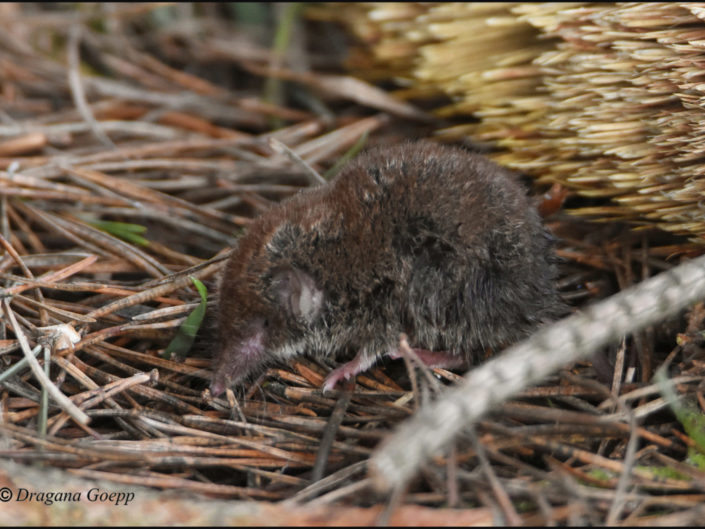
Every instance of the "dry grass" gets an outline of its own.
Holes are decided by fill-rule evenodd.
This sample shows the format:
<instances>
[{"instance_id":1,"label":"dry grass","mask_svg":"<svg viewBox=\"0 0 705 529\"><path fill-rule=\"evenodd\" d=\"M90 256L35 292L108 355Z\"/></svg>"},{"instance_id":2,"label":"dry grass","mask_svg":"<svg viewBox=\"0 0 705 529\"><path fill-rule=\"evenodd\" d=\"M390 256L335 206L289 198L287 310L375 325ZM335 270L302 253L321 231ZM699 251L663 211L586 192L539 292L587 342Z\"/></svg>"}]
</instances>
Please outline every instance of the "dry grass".
<instances>
[{"instance_id":1,"label":"dry grass","mask_svg":"<svg viewBox=\"0 0 705 529\"><path fill-rule=\"evenodd\" d=\"M190 277L205 281L213 298L215 278L233 240L259 212L311 182L304 168L270 146L273 137L322 174L367 133L388 133L401 116L424 118L415 108L393 102L377 89L343 77L291 68L242 27L234 28L216 6L171 8L169 22L158 24L160 8L148 5L45 11L35 6L3 5L0 55L0 193L2 308L3 312L0 357L0 457L26 463L39 462L83 477L231 498L271 501L337 508L379 506L387 501L370 487L365 463L382 437L459 375L438 369L432 377L398 362L375 368L338 392L322 395L319 387L333 365L304 358L270 369L239 398L212 399L204 391L210 377L209 326L201 330L200 345L183 360L163 359L161 353L200 299ZM455 507L453 522L508 523L683 523L696 520L705 495L705 473L698 464L698 436L678 423L651 377L655 368L668 362L678 393L704 406L703 308L697 306L686 319L641 332L589 363L575 365L504 406L435 460L389 505ZM576 307L654 274L698 250L680 239L646 231L636 235L615 224L598 229L558 213L548 223L561 239L561 291ZM262 99L266 78L288 79L280 93L298 92L300 106L284 98ZM100 220L136 224L127 242ZM317 65L325 60L293 45L296 57Z\"/></svg>"}]
</instances>

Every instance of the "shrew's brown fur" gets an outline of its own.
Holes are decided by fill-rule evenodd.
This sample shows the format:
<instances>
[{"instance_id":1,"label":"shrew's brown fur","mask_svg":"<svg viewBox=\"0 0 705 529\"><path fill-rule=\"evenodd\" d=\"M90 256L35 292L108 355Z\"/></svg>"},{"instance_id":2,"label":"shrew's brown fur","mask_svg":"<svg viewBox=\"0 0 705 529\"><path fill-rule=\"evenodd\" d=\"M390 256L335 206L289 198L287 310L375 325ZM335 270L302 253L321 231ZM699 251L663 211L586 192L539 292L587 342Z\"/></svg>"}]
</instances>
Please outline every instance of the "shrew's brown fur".
<instances>
[{"instance_id":1,"label":"shrew's brown fur","mask_svg":"<svg viewBox=\"0 0 705 529\"><path fill-rule=\"evenodd\" d=\"M375 148L353 160L329 185L303 191L269 210L250 226L225 268L221 281L219 308L219 346L212 389L216 394L273 361L301 353L333 355L349 349L370 360L396 350L401 331L407 334L412 347L447 352L472 362L485 347L499 347L527 335L535 326L558 315L563 309L554 285L556 274L551 239L525 192L513 174L478 154L420 141L389 148Z\"/></svg>"}]
</instances>

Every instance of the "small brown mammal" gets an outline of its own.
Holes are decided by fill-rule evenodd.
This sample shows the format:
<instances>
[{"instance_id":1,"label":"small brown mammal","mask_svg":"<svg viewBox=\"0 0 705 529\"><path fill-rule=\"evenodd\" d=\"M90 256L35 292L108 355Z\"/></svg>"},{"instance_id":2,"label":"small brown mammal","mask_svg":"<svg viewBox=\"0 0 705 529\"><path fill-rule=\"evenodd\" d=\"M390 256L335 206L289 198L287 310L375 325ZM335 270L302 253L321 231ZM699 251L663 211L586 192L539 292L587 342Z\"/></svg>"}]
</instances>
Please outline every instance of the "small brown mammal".
<instances>
[{"instance_id":1,"label":"small brown mammal","mask_svg":"<svg viewBox=\"0 0 705 529\"><path fill-rule=\"evenodd\" d=\"M471 362L487 347L499 348L523 337L539 324L555 318L564 310L555 287L556 270L551 238L521 184L512 173L482 156L459 149L422 141L393 147L372 149L353 160L330 184L299 193L271 209L251 224L224 268L220 286L218 319L219 343L211 389L215 396L272 362L303 353L332 356L347 350L356 353L355 358L332 372L326 380L325 389L370 367L382 354L397 357L400 333L406 333L410 344L429 365L458 365Z\"/></svg>"}]
</instances>

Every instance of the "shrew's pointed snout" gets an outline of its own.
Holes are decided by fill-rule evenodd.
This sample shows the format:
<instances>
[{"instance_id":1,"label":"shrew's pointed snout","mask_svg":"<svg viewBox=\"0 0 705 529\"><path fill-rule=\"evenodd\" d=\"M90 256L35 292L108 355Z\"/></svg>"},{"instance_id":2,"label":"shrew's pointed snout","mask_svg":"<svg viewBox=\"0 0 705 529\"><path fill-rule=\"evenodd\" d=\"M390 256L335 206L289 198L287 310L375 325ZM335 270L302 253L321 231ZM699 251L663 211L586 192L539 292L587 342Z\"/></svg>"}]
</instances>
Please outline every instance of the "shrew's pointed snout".
<instances>
[{"instance_id":1,"label":"shrew's pointed snout","mask_svg":"<svg viewBox=\"0 0 705 529\"><path fill-rule=\"evenodd\" d=\"M261 368L267 362L264 354L263 331L259 325L254 332L245 339L238 340L234 343L223 344L223 348L214 363L213 376L210 388L211 394L216 397L224 393L225 389L241 381L251 373Z\"/></svg>"},{"instance_id":2,"label":"shrew's pointed snout","mask_svg":"<svg viewBox=\"0 0 705 529\"><path fill-rule=\"evenodd\" d=\"M210 388L210 392L213 397L217 397L224 393L227 385L225 378L220 372L216 372L211 383Z\"/></svg>"}]
</instances>

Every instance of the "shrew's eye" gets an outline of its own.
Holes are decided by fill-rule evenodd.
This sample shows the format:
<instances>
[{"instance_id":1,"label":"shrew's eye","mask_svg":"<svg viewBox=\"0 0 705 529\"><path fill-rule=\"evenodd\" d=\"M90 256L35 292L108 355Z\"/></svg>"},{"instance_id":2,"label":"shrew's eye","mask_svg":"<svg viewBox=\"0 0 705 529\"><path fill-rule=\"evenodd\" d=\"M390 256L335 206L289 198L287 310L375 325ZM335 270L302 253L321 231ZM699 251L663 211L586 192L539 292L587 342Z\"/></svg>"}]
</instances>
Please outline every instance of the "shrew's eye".
<instances>
[{"instance_id":1,"label":"shrew's eye","mask_svg":"<svg viewBox=\"0 0 705 529\"><path fill-rule=\"evenodd\" d=\"M263 327L266 328L269 326L269 321L268 319L264 319L263 323Z\"/></svg>"}]
</instances>

